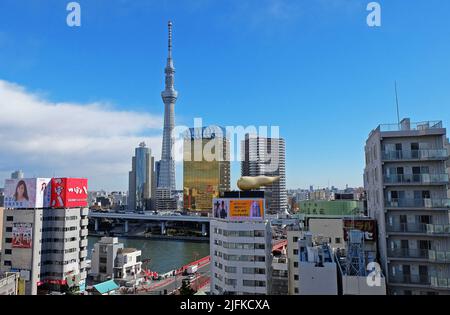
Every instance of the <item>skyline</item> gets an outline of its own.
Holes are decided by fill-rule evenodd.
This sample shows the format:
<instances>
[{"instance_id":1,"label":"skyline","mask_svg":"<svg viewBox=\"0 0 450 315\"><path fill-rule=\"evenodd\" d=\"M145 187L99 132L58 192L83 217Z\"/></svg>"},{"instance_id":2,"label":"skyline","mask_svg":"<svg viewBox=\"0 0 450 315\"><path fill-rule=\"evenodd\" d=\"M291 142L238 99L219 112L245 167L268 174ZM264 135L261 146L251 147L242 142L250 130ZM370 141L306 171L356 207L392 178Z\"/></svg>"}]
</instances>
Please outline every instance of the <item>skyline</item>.
<instances>
[{"instance_id":1,"label":"skyline","mask_svg":"<svg viewBox=\"0 0 450 315\"><path fill-rule=\"evenodd\" d=\"M281 135L286 141L287 189L335 185L363 186L364 143L372 129L383 123L396 123L394 81L399 82L400 118L410 117L412 121L443 120L444 127L449 126L450 109L445 84L450 78L449 22L444 19L450 4L443 1L421 1L406 10L401 4L383 1L383 23L380 29L369 29L365 23L367 1L334 1L328 6L325 2L265 1L255 8L255 1L248 0L226 6L221 2L197 1L189 4L176 2L111 1L107 4L82 1L82 26L78 29L67 27L65 5L50 1L45 6L33 0L26 5L9 1L0 3L0 91L0 107L5 114L0 116L0 139L7 154L0 155L0 178L1 182L17 169L23 169L27 177L60 175L89 177L92 189L126 190L133 151L144 140L159 159L161 150L163 105L159 94L164 85L164 68L167 50L167 20L174 21L174 57L177 69L176 89L181 93L176 108L176 125L192 125L193 117L202 117L206 125L279 125ZM234 162L231 171L233 189L240 174L240 166ZM182 187L181 163L176 163L177 189ZM55 127L49 124L63 122ZM284 106L285 110L273 110Z\"/></svg>"}]
</instances>

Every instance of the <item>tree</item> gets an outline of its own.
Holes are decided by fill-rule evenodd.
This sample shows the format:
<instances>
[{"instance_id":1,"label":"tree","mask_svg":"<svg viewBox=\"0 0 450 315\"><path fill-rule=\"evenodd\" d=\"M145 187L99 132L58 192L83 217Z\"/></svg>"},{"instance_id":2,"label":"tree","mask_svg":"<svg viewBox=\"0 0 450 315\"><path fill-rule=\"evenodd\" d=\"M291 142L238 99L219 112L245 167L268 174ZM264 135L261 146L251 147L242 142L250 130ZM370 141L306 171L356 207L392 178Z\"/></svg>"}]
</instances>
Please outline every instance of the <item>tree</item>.
<instances>
[{"instance_id":1,"label":"tree","mask_svg":"<svg viewBox=\"0 0 450 315\"><path fill-rule=\"evenodd\" d=\"M180 295L193 295L195 292L196 291L191 288L189 281L184 281L183 279L182 284L182 285L179 291L180 293Z\"/></svg>"}]
</instances>

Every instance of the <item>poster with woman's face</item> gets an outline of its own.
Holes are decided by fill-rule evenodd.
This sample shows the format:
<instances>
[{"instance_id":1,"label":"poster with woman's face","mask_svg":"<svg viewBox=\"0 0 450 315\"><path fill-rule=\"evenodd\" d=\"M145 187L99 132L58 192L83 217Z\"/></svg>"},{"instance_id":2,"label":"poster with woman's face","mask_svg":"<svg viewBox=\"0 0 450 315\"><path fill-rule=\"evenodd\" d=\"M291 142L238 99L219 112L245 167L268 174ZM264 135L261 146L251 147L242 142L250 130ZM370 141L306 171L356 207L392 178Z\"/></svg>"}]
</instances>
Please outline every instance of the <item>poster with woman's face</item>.
<instances>
[{"instance_id":1,"label":"poster with woman's face","mask_svg":"<svg viewBox=\"0 0 450 315\"><path fill-rule=\"evenodd\" d=\"M5 182L5 201L4 203L6 208L18 209L31 208L37 208L48 207L50 203L50 179L42 178L30 178L28 179L7 179Z\"/></svg>"}]
</instances>

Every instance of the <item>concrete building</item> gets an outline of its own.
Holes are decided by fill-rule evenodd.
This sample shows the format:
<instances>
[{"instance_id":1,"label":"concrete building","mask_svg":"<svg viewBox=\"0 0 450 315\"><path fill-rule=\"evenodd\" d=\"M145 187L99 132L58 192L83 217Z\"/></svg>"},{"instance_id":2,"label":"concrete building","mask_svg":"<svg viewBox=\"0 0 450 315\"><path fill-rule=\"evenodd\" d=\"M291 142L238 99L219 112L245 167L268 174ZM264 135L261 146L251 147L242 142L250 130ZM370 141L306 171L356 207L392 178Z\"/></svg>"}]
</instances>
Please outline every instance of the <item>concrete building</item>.
<instances>
[{"instance_id":1,"label":"concrete building","mask_svg":"<svg viewBox=\"0 0 450 315\"><path fill-rule=\"evenodd\" d=\"M411 123L409 119L403 119L399 124L381 125L371 132L365 146L366 163L364 178L369 215L378 221L378 233L381 261L387 280L390 294L450 294L450 233L448 188L449 178L446 167L450 153L445 149L446 131L441 122L433 122Z\"/></svg>"},{"instance_id":2,"label":"concrete building","mask_svg":"<svg viewBox=\"0 0 450 315\"><path fill-rule=\"evenodd\" d=\"M24 174L22 170L16 170L18 171L13 171L15 172L11 173L11 179L22 179L24 178Z\"/></svg>"},{"instance_id":3,"label":"concrete building","mask_svg":"<svg viewBox=\"0 0 450 315\"><path fill-rule=\"evenodd\" d=\"M3 238L3 222L4 208L2 207L0 207L0 241L1 239L0 246L0 254L1 252L2 246L3 240L2 242ZM1 259L1 255L0 257Z\"/></svg>"},{"instance_id":4,"label":"concrete building","mask_svg":"<svg viewBox=\"0 0 450 315\"><path fill-rule=\"evenodd\" d=\"M210 246L211 268L211 292L215 295L237 295L270 294L270 290L272 283L272 239L270 222L262 217L258 218L246 219L220 218L216 217L210 221ZM241 201L246 199L239 197L235 197L230 193L235 193L240 194L240 192L229 192L231 197L227 198L227 193L221 201L227 199ZM246 191L246 196L251 198L250 194ZM259 195L253 199L259 199Z\"/></svg>"},{"instance_id":5,"label":"concrete building","mask_svg":"<svg viewBox=\"0 0 450 315\"><path fill-rule=\"evenodd\" d=\"M114 237L102 237L94 246L91 263L91 274L97 282L101 282L113 279L117 283L124 286L133 286L139 283L140 279L139 275L141 271L141 251L134 248L124 248L123 243L119 243L118 238Z\"/></svg>"},{"instance_id":6,"label":"concrete building","mask_svg":"<svg viewBox=\"0 0 450 315\"><path fill-rule=\"evenodd\" d=\"M226 136L226 132L224 128L216 127L206 127L202 128L191 128L184 134L183 183L183 191L184 209L190 212L199 212L211 214L213 198L218 198L221 193L230 190L230 154L229 149L230 143Z\"/></svg>"},{"instance_id":7,"label":"concrete building","mask_svg":"<svg viewBox=\"0 0 450 315\"><path fill-rule=\"evenodd\" d=\"M25 280L25 295L35 295L38 291L38 284L52 291L60 291L67 282L74 277L77 279L75 285L81 288L85 285L86 273L88 208L53 209L46 208L42 209L5 209L3 217L4 222L2 251L0 272L19 272L21 280ZM22 247L13 245L13 232L18 226L27 228L27 236L30 240L30 245Z\"/></svg>"},{"instance_id":8,"label":"concrete building","mask_svg":"<svg viewBox=\"0 0 450 315\"><path fill-rule=\"evenodd\" d=\"M327 240L328 245L333 249L341 248L345 248L344 233L344 222L342 218L310 218L308 221L308 231L312 233L314 237L315 236L320 236Z\"/></svg>"},{"instance_id":9,"label":"concrete building","mask_svg":"<svg viewBox=\"0 0 450 315\"><path fill-rule=\"evenodd\" d=\"M313 244L312 234L308 232L309 233L305 233L304 238L298 241L299 255L299 263L298 267L299 279L298 281L299 295L338 295L337 274L337 268L331 248L326 244Z\"/></svg>"},{"instance_id":10,"label":"concrete building","mask_svg":"<svg viewBox=\"0 0 450 315\"><path fill-rule=\"evenodd\" d=\"M289 284L289 278L288 269L289 265L286 251L282 252L273 252L272 269L272 280L271 295L288 295L289 287L288 282Z\"/></svg>"},{"instance_id":11,"label":"concrete building","mask_svg":"<svg viewBox=\"0 0 450 315\"><path fill-rule=\"evenodd\" d=\"M242 142L242 149L241 176L258 176L262 175L269 176L280 176L280 180L261 189L265 192L267 214L286 213L288 208L287 201L285 158L285 140L282 138L267 138L246 134L245 138Z\"/></svg>"},{"instance_id":12,"label":"concrete building","mask_svg":"<svg viewBox=\"0 0 450 315\"><path fill-rule=\"evenodd\" d=\"M164 188L157 188L156 191L156 198L155 209L158 211L171 211L176 210L178 209L177 200L174 196L172 191L170 189Z\"/></svg>"},{"instance_id":13,"label":"concrete building","mask_svg":"<svg viewBox=\"0 0 450 315\"><path fill-rule=\"evenodd\" d=\"M299 263L298 240L302 238L305 232L298 226L293 226L287 229L287 238L288 242L287 249L288 271L288 295L299 295L299 284L298 282L299 278L299 274L298 267Z\"/></svg>"},{"instance_id":14,"label":"concrete building","mask_svg":"<svg viewBox=\"0 0 450 315\"><path fill-rule=\"evenodd\" d=\"M131 211L143 211L152 209L152 201L155 197L155 191L156 185L155 181L154 158L151 154L151 149L147 147L145 143L141 142L138 148L135 149L135 155L132 159L132 169L129 173L129 187L128 206Z\"/></svg>"}]
</instances>

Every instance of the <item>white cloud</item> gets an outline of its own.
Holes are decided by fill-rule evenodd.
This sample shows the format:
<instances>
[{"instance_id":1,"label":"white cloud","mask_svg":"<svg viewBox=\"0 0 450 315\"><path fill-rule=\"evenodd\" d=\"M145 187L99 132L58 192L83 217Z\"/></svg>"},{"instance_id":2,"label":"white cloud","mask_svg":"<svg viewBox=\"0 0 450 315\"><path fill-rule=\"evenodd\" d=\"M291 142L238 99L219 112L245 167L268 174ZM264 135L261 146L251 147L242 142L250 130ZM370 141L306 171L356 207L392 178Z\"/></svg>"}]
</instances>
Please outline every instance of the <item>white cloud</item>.
<instances>
[{"instance_id":1,"label":"white cloud","mask_svg":"<svg viewBox=\"0 0 450 315\"><path fill-rule=\"evenodd\" d=\"M161 136L148 136L151 131L159 133L162 128L162 117L143 113L116 110L109 104L98 103L86 104L64 103L52 103L41 96L30 92L18 85L0 80L0 182L11 172L16 169L23 169L27 176L88 176L91 188L126 189L128 182L128 172L131 167L131 158L135 147L143 140L152 150L157 160L160 156Z\"/></svg>"}]
</instances>

